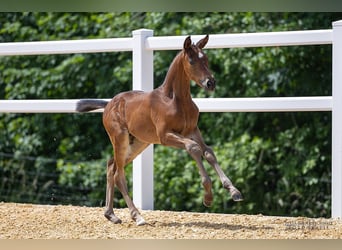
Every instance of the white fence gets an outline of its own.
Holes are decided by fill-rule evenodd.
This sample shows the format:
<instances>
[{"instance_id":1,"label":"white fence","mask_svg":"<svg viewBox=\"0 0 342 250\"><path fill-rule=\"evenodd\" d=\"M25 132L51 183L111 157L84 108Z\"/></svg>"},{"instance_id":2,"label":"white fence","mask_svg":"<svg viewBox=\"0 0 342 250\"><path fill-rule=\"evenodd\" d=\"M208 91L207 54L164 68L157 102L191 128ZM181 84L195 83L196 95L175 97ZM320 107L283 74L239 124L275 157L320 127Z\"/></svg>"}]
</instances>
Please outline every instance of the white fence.
<instances>
[{"instance_id":1,"label":"white fence","mask_svg":"<svg viewBox=\"0 0 342 250\"><path fill-rule=\"evenodd\" d=\"M199 107L201 112L255 112L310 111L332 111L332 217L342 217L342 21L333 22L333 28L328 30L297 31L279 32L211 35L206 48L210 49L221 48L308 45L333 44L333 78L332 85L333 89L332 96L302 97L240 98L198 98L194 100ZM89 53L123 51L133 51L133 89L138 89L149 91L153 89L153 50L181 50L185 36L153 37L153 30L142 29L133 31L131 38L101 39L62 41L28 42L4 43L0 44L0 56L78 53ZM153 209L153 144L133 161L133 199L136 205L143 209ZM75 112L75 105L78 100L0 100L0 112L7 113L70 113ZM191 36L195 41L203 36Z\"/></svg>"}]
</instances>

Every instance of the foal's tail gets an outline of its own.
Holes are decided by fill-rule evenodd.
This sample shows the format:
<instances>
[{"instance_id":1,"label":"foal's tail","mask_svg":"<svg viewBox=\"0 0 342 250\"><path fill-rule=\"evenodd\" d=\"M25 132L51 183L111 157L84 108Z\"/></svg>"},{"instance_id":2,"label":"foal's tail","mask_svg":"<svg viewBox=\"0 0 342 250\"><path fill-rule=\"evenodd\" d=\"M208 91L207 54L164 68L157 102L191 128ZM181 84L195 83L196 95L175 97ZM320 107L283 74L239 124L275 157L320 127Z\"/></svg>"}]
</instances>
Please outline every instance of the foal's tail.
<instances>
[{"instance_id":1,"label":"foal's tail","mask_svg":"<svg viewBox=\"0 0 342 250\"><path fill-rule=\"evenodd\" d=\"M108 103L108 102L103 100L89 99L82 99L76 103L76 111L79 112L87 112L98 109L105 108Z\"/></svg>"}]
</instances>

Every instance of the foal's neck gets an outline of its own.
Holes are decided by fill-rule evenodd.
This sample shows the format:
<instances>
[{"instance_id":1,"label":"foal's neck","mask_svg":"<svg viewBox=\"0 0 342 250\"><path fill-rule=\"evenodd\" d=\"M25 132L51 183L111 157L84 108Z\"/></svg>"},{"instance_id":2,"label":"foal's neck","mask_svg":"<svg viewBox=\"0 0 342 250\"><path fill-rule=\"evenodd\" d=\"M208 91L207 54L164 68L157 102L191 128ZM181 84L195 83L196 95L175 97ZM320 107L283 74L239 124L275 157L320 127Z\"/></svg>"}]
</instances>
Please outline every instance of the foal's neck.
<instances>
[{"instance_id":1,"label":"foal's neck","mask_svg":"<svg viewBox=\"0 0 342 250\"><path fill-rule=\"evenodd\" d=\"M184 69L183 60L183 52L180 52L175 58L171 64L166 76L164 82L161 86L161 88L164 94L170 98L184 99L185 100L191 99L190 88L190 79L187 75Z\"/></svg>"}]
</instances>

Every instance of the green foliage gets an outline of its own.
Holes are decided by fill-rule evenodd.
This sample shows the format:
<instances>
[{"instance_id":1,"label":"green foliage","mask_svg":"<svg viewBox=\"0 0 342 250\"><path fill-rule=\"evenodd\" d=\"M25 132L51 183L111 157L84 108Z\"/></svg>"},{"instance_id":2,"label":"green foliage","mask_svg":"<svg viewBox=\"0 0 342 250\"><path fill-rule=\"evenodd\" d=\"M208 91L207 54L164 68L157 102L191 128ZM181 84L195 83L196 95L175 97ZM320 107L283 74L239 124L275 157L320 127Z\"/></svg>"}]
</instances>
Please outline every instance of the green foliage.
<instances>
[{"instance_id":1,"label":"green foliage","mask_svg":"<svg viewBox=\"0 0 342 250\"><path fill-rule=\"evenodd\" d=\"M213 181L214 204L208 209L202 205L203 190L196 164L184 151L158 146L155 150L155 209L184 210L229 213L260 213L273 215L330 216L331 160L331 114L326 112L306 113L201 113L199 126L207 144L212 146L223 169L244 195L245 201L238 203L233 202L209 165L205 165ZM99 206L104 205L106 160L112 155L111 145L101 123L101 114L0 114L0 200L8 201ZM155 36L170 35L207 34L322 29L331 29L331 22L342 18L341 13L151 13L0 13L0 42L11 42L124 37L130 37L133 30L141 28L153 29ZM302 46L218 49L206 51L217 82L216 92L208 94L193 85L192 92L194 97L310 96L319 95L331 95L331 45L318 46ZM109 98L120 92L131 89L132 73L131 52L0 57L0 99ZM176 51L156 51L154 55L154 85L158 87L163 80ZM116 192L116 206L126 206L120 194ZM128 186L132 185L130 164L127 169Z\"/></svg>"}]
</instances>

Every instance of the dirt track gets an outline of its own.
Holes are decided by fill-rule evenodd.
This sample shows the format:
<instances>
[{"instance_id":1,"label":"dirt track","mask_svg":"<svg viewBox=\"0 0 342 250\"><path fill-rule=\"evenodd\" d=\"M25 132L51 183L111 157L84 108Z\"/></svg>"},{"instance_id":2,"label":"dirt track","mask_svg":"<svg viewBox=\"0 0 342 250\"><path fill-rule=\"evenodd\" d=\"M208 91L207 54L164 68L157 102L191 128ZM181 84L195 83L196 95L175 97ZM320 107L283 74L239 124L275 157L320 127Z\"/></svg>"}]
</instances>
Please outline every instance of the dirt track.
<instances>
[{"instance_id":1,"label":"dirt track","mask_svg":"<svg viewBox=\"0 0 342 250\"><path fill-rule=\"evenodd\" d=\"M334 219L315 219L307 218L273 217L258 215L238 215L180 212L156 211L141 211L148 225L138 227L130 218L128 209L116 209L115 213L122 219L123 223L118 225L112 224L103 217L103 208L96 208L69 206L55 206L6 203L0 203L0 239L88 239L92 238L99 239L216 239L299 239L307 238L324 239L342 239L342 221Z\"/></svg>"}]
</instances>

